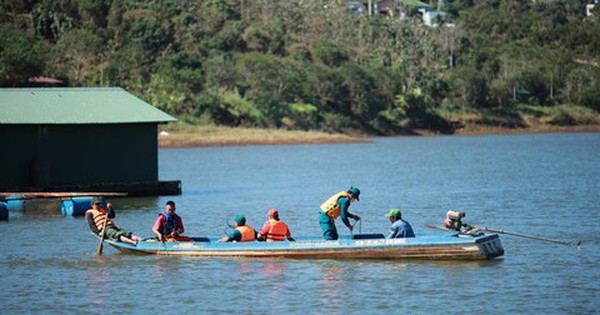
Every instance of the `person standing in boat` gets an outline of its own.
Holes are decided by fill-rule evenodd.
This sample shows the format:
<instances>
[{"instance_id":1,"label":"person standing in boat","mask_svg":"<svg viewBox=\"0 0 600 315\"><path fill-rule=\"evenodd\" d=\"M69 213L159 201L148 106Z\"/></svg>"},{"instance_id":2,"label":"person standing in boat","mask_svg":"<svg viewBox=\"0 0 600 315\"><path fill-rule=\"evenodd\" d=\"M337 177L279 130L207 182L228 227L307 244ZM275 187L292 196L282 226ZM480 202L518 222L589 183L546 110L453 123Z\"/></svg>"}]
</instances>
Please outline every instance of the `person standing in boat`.
<instances>
[{"instance_id":1,"label":"person standing in boat","mask_svg":"<svg viewBox=\"0 0 600 315\"><path fill-rule=\"evenodd\" d=\"M102 209L100 200L95 200L91 202L92 209L85 211L85 218L91 231L97 235L100 235L106 219L106 226L105 237L110 240L123 242L132 245L136 245L141 238L128 231L115 226L111 219L115 217L115 212L111 203L107 203L107 209Z\"/></svg>"},{"instance_id":2,"label":"person standing in boat","mask_svg":"<svg viewBox=\"0 0 600 315\"><path fill-rule=\"evenodd\" d=\"M174 201L170 200L166 204L165 211L161 212L158 216L153 227L153 233L157 235L158 240L162 242L165 241L171 242L178 241L191 241L191 238L180 235L184 233L184 226L181 217L176 214L176 206Z\"/></svg>"},{"instance_id":3,"label":"person standing in boat","mask_svg":"<svg viewBox=\"0 0 600 315\"><path fill-rule=\"evenodd\" d=\"M246 225L246 220L245 216L241 215L237 215L234 219L234 229L229 235L222 238L217 241L220 242L247 242L254 241L257 236L255 229L250 226Z\"/></svg>"},{"instance_id":4,"label":"person standing in boat","mask_svg":"<svg viewBox=\"0 0 600 315\"><path fill-rule=\"evenodd\" d=\"M361 220L359 216L352 214L348 211L350 204L355 201L359 201L360 190L353 186L347 191L343 191L336 194L331 197L320 206L319 216L319 223L322 230L325 240L337 240L339 236L337 230L335 223L335 221L339 216L343 222L352 232L353 228L349 221L349 217L356 221Z\"/></svg>"},{"instance_id":5,"label":"person standing in boat","mask_svg":"<svg viewBox=\"0 0 600 315\"><path fill-rule=\"evenodd\" d=\"M388 235L387 239L400 238L409 238L416 237L411 226L408 222L402 219L401 209L391 209L386 215L389 219L392 224L389 235Z\"/></svg>"},{"instance_id":6,"label":"person standing in boat","mask_svg":"<svg viewBox=\"0 0 600 315\"><path fill-rule=\"evenodd\" d=\"M266 241L268 242L283 241L286 239L290 241L295 241L292 237L289 229L286 223L280 220L279 217L278 210L274 209L268 210L268 218L269 220L265 222L257 237L258 241Z\"/></svg>"}]
</instances>

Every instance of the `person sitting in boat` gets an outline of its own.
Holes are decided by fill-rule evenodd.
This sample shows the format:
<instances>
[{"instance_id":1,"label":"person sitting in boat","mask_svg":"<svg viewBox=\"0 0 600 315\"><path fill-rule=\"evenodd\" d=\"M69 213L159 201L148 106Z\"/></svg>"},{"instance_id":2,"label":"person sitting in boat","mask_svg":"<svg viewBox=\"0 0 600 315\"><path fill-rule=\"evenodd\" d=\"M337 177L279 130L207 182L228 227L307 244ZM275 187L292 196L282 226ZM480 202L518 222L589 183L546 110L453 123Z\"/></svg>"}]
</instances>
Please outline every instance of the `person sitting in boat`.
<instances>
[{"instance_id":1,"label":"person sitting in boat","mask_svg":"<svg viewBox=\"0 0 600 315\"><path fill-rule=\"evenodd\" d=\"M91 231L100 236L106 219L105 239L106 238L113 241L118 241L132 245L136 245L141 238L126 230L116 227L111 219L115 217L115 212L111 203L107 203L107 209L102 209L100 200L95 200L91 202L92 209L85 211L85 218Z\"/></svg>"},{"instance_id":2,"label":"person sitting in boat","mask_svg":"<svg viewBox=\"0 0 600 315\"><path fill-rule=\"evenodd\" d=\"M360 190L357 188L352 186L348 191L343 191L336 194L331 197L320 206L320 212L319 223L322 230L325 240L337 240L339 236L335 224L335 220L340 216L343 222L352 232L353 228L349 221L349 217L357 221L361 219L359 216L352 214L348 211L350 204L355 201L359 201Z\"/></svg>"},{"instance_id":3,"label":"person sitting in boat","mask_svg":"<svg viewBox=\"0 0 600 315\"><path fill-rule=\"evenodd\" d=\"M416 237L411 226L408 222L402 219L401 209L391 209L386 215L389 219L392 224L390 231L390 233L387 238L389 239L398 238L409 238Z\"/></svg>"},{"instance_id":4,"label":"person sitting in boat","mask_svg":"<svg viewBox=\"0 0 600 315\"><path fill-rule=\"evenodd\" d=\"M176 206L174 201L170 200L166 203L165 211L161 212L158 216L153 227L153 233L157 235L158 240L162 242L165 241L171 242L178 241L191 241L192 239L188 237L180 235L184 232L184 226L181 217L176 214Z\"/></svg>"},{"instance_id":5,"label":"person sitting in boat","mask_svg":"<svg viewBox=\"0 0 600 315\"><path fill-rule=\"evenodd\" d=\"M283 241L286 239L290 241L295 241L291 236L290 230L285 222L281 221L279 217L278 210L274 209L269 210L267 215L269 220L265 222L257 237L258 241L266 241L268 242Z\"/></svg>"},{"instance_id":6,"label":"person sitting in boat","mask_svg":"<svg viewBox=\"0 0 600 315\"><path fill-rule=\"evenodd\" d=\"M254 241L257 235L256 231L250 226L246 225L246 220L245 216L241 215L237 215L234 219L234 229L229 235L222 238L217 241L220 242L247 242Z\"/></svg>"}]
</instances>

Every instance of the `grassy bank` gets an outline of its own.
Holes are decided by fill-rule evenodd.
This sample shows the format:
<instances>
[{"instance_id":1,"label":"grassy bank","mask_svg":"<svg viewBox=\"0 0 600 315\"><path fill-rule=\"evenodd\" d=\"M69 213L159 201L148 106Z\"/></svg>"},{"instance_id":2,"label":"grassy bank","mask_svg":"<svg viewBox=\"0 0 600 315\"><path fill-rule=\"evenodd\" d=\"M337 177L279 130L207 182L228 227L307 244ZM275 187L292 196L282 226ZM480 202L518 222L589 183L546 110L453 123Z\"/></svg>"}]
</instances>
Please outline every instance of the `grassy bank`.
<instances>
[{"instance_id":1,"label":"grassy bank","mask_svg":"<svg viewBox=\"0 0 600 315\"><path fill-rule=\"evenodd\" d=\"M561 132L600 131L600 114L592 109L580 106L572 105L548 106L537 106L521 104L511 108L494 108L477 110L471 109L456 111L458 110L439 109L438 114L447 120L455 122L462 127L456 130L456 134L484 134Z\"/></svg>"},{"instance_id":2,"label":"grassy bank","mask_svg":"<svg viewBox=\"0 0 600 315\"><path fill-rule=\"evenodd\" d=\"M364 142L364 139L341 134L330 134L322 132L310 131L293 131L269 129L243 128L236 128L210 125L206 126L199 126L180 123L174 123L160 126L159 147L183 147L206 146L223 146L256 145L293 144L347 143L352 142Z\"/></svg>"},{"instance_id":3,"label":"grassy bank","mask_svg":"<svg viewBox=\"0 0 600 315\"><path fill-rule=\"evenodd\" d=\"M454 134L460 135L491 134L536 133L569 132L600 131L600 115L595 111L585 107L568 105L547 107L543 106L519 105L512 108L497 108L481 110L458 110L438 109L437 113L443 118L454 122L459 127ZM229 127L209 125L195 125L182 122L178 122L160 126L159 147L228 146L253 145L299 144L341 143L362 142L367 141L364 137L339 134L333 134L315 131L302 131ZM415 130L411 133L423 135L432 135L436 133L425 130Z\"/></svg>"}]
</instances>

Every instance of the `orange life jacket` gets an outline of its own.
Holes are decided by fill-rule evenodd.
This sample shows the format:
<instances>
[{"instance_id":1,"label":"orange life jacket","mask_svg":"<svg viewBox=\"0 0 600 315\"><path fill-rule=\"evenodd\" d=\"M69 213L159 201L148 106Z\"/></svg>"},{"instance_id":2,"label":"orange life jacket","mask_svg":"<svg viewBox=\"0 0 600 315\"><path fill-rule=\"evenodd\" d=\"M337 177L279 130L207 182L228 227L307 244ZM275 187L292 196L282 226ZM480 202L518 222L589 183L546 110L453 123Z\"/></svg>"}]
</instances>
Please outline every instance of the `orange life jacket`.
<instances>
[{"instance_id":1,"label":"orange life jacket","mask_svg":"<svg viewBox=\"0 0 600 315\"><path fill-rule=\"evenodd\" d=\"M240 226L236 228L240 232L242 236L240 241L242 242L253 241L255 240L256 234L255 230L252 227L245 225L244 226Z\"/></svg>"},{"instance_id":2,"label":"orange life jacket","mask_svg":"<svg viewBox=\"0 0 600 315\"><path fill-rule=\"evenodd\" d=\"M321 210L325 213L333 220L337 219L340 215L340 211L341 211L340 207L338 203L339 198L343 197L347 197L350 198L349 194L345 191L343 191L334 195L326 201L320 206Z\"/></svg>"},{"instance_id":3,"label":"orange life jacket","mask_svg":"<svg viewBox=\"0 0 600 315\"><path fill-rule=\"evenodd\" d=\"M101 232L102 230L105 218L108 215L105 209L100 208L100 210L91 209L87 210L85 214L87 215L87 213L92 213L92 217L96 226L97 230ZM106 221L106 226L113 225L113 222L108 218L106 218L107 222Z\"/></svg>"},{"instance_id":4,"label":"orange life jacket","mask_svg":"<svg viewBox=\"0 0 600 315\"><path fill-rule=\"evenodd\" d=\"M288 231L288 227L287 226L284 222L275 220L271 218L268 222L270 223L270 228L266 236L267 240L267 242L280 241L286 240L285 239Z\"/></svg>"}]
</instances>

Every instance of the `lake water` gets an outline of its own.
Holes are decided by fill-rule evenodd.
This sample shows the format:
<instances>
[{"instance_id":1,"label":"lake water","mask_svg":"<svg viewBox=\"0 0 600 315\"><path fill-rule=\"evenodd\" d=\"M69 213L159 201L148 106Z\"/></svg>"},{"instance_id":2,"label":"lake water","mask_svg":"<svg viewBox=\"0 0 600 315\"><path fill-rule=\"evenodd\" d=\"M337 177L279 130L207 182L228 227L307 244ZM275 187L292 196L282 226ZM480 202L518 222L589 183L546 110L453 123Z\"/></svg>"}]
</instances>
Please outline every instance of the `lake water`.
<instances>
[{"instance_id":1,"label":"lake water","mask_svg":"<svg viewBox=\"0 0 600 315\"><path fill-rule=\"evenodd\" d=\"M216 314L233 313L364 314L389 313L426 314L448 313L497 314L593 314L600 310L600 133L379 138L370 143L353 144L161 149L159 159L160 179L165 180L181 179L183 183L183 195L171 197L112 199L117 211L116 224L143 236L150 236L153 222L167 200L175 200L189 236L222 236L226 221L239 213L246 214L250 225L259 228L266 219L266 210L276 207L295 235L319 234L318 207L329 196L352 185L361 188L361 201L353 204L350 210L363 218L362 232L386 232L389 224L384 214L393 207L400 207L417 234L426 230L425 223L440 224L447 210L458 209L467 212L466 223L571 241L583 240L580 251L572 247L503 235L501 237L506 253L501 259L479 262L367 261L190 258L123 255L106 245L103 257L95 256L97 241L89 235L83 217L62 217L57 206L41 213L34 211L13 212L9 221L0 223L0 313L88 314ZM339 232L348 233L339 221Z\"/></svg>"}]
</instances>

